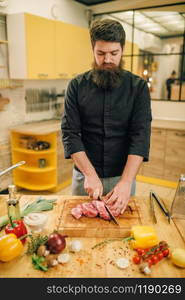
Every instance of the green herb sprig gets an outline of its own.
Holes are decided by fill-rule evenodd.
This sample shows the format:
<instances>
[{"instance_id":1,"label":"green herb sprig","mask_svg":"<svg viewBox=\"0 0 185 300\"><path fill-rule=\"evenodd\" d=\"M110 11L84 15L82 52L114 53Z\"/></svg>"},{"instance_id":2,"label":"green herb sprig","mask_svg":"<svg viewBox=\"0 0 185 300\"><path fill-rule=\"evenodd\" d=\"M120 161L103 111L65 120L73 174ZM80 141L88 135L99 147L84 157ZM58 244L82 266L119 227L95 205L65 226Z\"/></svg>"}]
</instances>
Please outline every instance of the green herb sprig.
<instances>
[{"instance_id":1,"label":"green herb sprig","mask_svg":"<svg viewBox=\"0 0 185 300\"><path fill-rule=\"evenodd\" d=\"M121 241L125 242L126 241L132 240L135 238L128 236L130 237L121 238L109 239L101 242L93 246L91 249L94 249L101 246L105 246L107 244L111 242L117 241Z\"/></svg>"},{"instance_id":2,"label":"green herb sprig","mask_svg":"<svg viewBox=\"0 0 185 300\"><path fill-rule=\"evenodd\" d=\"M34 253L32 256L32 263L35 269L43 271L46 271L44 272L48 271L48 267L43 264L45 262L45 258L43 256L39 256Z\"/></svg>"},{"instance_id":3,"label":"green herb sprig","mask_svg":"<svg viewBox=\"0 0 185 300\"><path fill-rule=\"evenodd\" d=\"M48 235L42 236L40 234L35 236L33 235L30 236L30 241L28 242L28 246L26 254L30 255L36 253L38 248L42 245L46 243L48 239Z\"/></svg>"}]
</instances>

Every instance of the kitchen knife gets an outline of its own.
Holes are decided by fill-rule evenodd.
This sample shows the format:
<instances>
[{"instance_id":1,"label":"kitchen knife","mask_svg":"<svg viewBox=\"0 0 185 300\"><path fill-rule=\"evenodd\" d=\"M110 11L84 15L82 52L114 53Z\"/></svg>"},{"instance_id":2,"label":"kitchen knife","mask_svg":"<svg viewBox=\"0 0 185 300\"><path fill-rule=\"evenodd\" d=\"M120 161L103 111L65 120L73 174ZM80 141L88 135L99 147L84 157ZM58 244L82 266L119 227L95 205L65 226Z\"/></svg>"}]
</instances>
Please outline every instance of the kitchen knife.
<instances>
[{"instance_id":1,"label":"kitchen knife","mask_svg":"<svg viewBox=\"0 0 185 300\"><path fill-rule=\"evenodd\" d=\"M162 201L161 199L160 201L156 194L152 191L151 194L152 192L152 196L156 201L163 212L168 218L168 222L170 223L170 219L171 217L169 212L165 206L165 205Z\"/></svg>"},{"instance_id":2,"label":"kitchen knife","mask_svg":"<svg viewBox=\"0 0 185 300\"><path fill-rule=\"evenodd\" d=\"M111 221L112 219L114 223L119 226L119 223L118 222L111 212L109 208L105 203L104 201L104 203L105 207L111 219Z\"/></svg>"},{"instance_id":3,"label":"kitchen knife","mask_svg":"<svg viewBox=\"0 0 185 300\"><path fill-rule=\"evenodd\" d=\"M101 202L102 200L106 209L111 219L111 221L112 219L114 223L119 226L119 224L115 217L113 215L109 208L106 204L105 201L104 202L102 198L102 197L99 196L98 198Z\"/></svg>"}]
</instances>

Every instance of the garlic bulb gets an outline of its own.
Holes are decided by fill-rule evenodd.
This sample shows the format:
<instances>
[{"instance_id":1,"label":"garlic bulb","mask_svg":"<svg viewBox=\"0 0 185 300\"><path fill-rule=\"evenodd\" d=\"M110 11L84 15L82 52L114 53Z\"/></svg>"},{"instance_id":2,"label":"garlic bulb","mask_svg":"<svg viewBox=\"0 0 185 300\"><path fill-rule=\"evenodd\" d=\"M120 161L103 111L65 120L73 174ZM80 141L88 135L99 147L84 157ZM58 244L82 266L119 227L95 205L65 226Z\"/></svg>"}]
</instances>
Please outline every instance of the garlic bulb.
<instances>
[{"instance_id":1,"label":"garlic bulb","mask_svg":"<svg viewBox=\"0 0 185 300\"><path fill-rule=\"evenodd\" d=\"M58 259L58 262L61 263L67 263L70 259L70 255L66 253L62 254L60 254L57 259Z\"/></svg>"},{"instance_id":2,"label":"garlic bulb","mask_svg":"<svg viewBox=\"0 0 185 300\"><path fill-rule=\"evenodd\" d=\"M128 267L129 265L129 260L125 258L119 258L118 260L117 258L116 264L119 268L124 269Z\"/></svg>"},{"instance_id":3,"label":"garlic bulb","mask_svg":"<svg viewBox=\"0 0 185 300\"><path fill-rule=\"evenodd\" d=\"M82 248L82 244L79 240L75 240L71 242L70 247L70 251L73 252L79 252Z\"/></svg>"}]
</instances>

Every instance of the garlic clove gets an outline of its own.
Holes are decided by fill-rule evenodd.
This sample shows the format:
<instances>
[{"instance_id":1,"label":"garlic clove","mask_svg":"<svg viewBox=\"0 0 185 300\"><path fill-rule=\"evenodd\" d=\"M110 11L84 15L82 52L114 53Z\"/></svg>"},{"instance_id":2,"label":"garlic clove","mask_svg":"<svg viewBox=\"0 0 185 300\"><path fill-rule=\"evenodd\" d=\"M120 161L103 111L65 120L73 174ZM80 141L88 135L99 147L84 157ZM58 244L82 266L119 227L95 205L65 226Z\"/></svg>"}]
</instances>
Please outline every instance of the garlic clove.
<instances>
[{"instance_id":1,"label":"garlic clove","mask_svg":"<svg viewBox=\"0 0 185 300\"><path fill-rule=\"evenodd\" d=\"M60 254L57 259L59 263L67 263L70 259L70 255L66 253L62 253L64 254Z\"/></svg>"},{"instance_id":2,"label":"garlic clove","mask_svg":"<svg viewBox=\"0 0 185 300\"><path fill-rule=\"evenodd\" d=\"M128 267L129 265L129 260L126 258L120 258L116 260L116 264L119 268L124 269Z\"/></svg>"},{"instance_id":3,"label":"garlic clove","mask_svg":"<svg viewBox=\"0 0 185 300\"><path fill-rule=\"evenodd\" d=\"M70 245L70 251L73 252L79 252L82 248L82 243L78 240L73 240Z\"/></svg>"}]
</instances>

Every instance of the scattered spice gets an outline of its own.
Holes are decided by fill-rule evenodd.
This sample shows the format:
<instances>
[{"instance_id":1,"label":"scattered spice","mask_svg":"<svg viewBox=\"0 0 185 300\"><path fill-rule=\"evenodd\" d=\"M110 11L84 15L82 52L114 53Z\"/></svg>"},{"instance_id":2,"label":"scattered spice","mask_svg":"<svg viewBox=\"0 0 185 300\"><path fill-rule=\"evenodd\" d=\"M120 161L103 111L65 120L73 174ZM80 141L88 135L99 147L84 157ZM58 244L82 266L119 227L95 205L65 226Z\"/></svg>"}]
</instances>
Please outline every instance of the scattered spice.
<instances>
[{"instance_id":1,"label":"scattered spice","mask_svg":"<svg viewBox=\"0 0 185 300\"><path fill-rule=\"evenodd\" d=\"M76 261L77 261L81 264L80 265L84 264L84 260L79 258L77 258Z\"/></svg>"}]
</instances>

